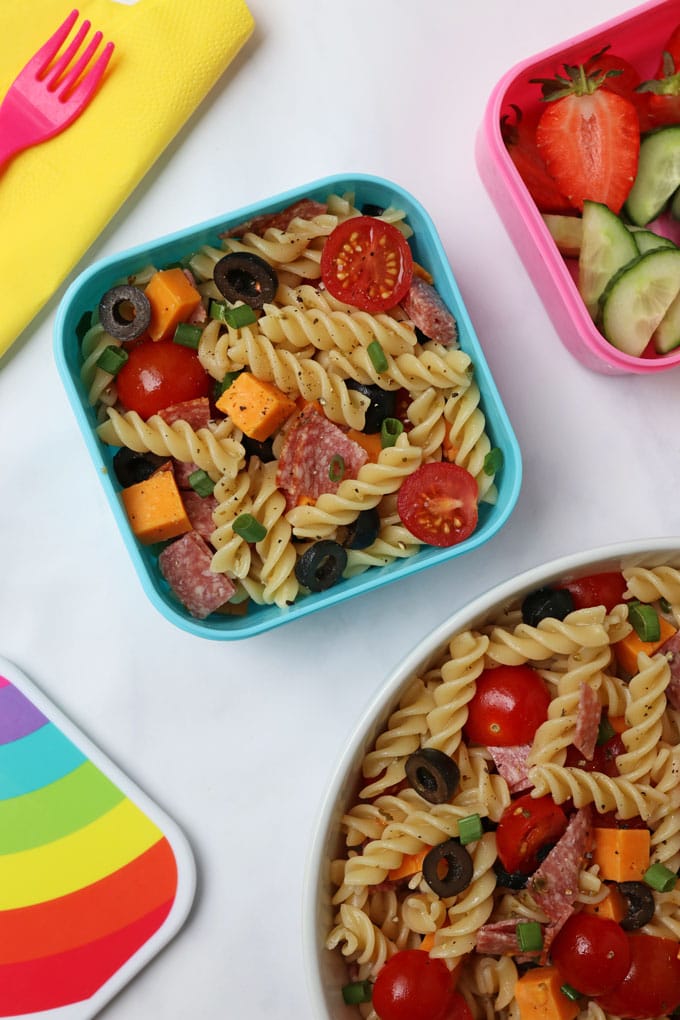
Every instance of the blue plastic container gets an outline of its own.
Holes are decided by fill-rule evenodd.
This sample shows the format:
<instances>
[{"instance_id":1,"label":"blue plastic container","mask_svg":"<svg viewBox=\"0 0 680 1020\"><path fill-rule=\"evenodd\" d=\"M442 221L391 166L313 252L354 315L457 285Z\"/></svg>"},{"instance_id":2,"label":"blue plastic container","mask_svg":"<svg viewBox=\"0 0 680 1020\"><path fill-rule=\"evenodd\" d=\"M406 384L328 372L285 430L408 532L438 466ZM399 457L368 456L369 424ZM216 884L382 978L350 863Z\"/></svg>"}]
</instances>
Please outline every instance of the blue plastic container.
<instances>
[{"instance_id":1,"label":"blue plastic container","mask_svg":"<svg viewBox=\"0 0 680 1020\"><path fill-rule=\"evenodd\" d=\"M497 390L432 220L417 200L393 182L367 175L351 174L326 177L182 231L164 237L93 264L70 285L58 308L55 326L55 353L58 369L115 518L142 585L153 604L171 622L188 632L208 639L231 640L250 637L465 554L487 542L507 521L519 497L522 470L519 446ZM76 328L82 316L96 308L103 293L123 278L151 263L159 269L184 257L205 244L220 247L219 233L254 216L277 211L306 196L324 201L331 194L354 193L357 207L369 204L402 208L415 235L409 240L415 259L433 274L435 287L457 320L461 348L471 356L491 444L503 450L504 464L496 479L498 499L495 505L480 504L479 524L469 539L448 548L425 546L416 555L380 568L372 568L321 593L305 595L288 608L251 605L246 616L213 614L205 620L195 620L173 595L158 568L155 551L140 544L131 531L120 497L120 486L111 466L115 450L97 438L95 415L80 380L81 361Z\"/></svg>"}]
</instances>

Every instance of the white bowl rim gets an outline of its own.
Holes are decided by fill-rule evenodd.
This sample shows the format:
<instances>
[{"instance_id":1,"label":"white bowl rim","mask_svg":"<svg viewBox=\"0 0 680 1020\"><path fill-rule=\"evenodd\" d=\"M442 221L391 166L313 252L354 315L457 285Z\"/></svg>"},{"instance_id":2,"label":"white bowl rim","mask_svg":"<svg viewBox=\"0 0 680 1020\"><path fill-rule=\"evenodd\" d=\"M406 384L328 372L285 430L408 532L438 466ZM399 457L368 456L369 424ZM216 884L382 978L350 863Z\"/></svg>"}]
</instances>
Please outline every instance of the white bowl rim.
<instances>
[{"instance_id":1,"label":"white bowl rim","mask_svg":"<svg viewBox=\"0 0 680 1020\"><path fill-rule=\"evenodd\" d=\"M362 713L329 778L310 843L306 864L302 908L302 939L308 989L316 1019L326 1016L331 1020L340 1020L339 1016L329 1014L321 973L322 955L330 952L324 948L325 933L318 931L318 892L324 881L322 872L327 845L332 835L333 818L347 777L354 772L358 757L377 734L392 705L408 680L454 634L475 624L500 606L552 581L582 574L586 568L593 572L638 564L648 566L650 556L662 563L672 554L680 560L680 536L632 540L595 547L585 551L563 555L525 570L497 584L454 612L426 635L390 674L374 694ZM358 1013L348 1011L346 1015L356 1017Z\"/></svg>"}]
</instances>

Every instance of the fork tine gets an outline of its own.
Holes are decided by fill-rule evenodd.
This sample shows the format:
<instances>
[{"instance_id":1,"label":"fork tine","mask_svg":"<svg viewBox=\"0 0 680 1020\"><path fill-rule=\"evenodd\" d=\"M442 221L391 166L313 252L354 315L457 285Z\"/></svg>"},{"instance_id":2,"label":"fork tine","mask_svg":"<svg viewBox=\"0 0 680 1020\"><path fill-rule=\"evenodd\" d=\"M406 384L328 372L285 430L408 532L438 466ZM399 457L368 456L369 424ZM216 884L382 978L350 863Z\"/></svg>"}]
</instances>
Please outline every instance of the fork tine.
<instances>
[{"instance_id":1,"label":"fork tine","mask_svg":"<svg viewBox=\"0 0 680 1020\"><path fill-rule=\"evenodd\" d=\"M103 37L101 32L97 31L92 38L84 51L76 62L73 67L59 84L59 93L61 97L66 97L77 81L97 49Z\"/></svg>"},{"instance_id":2,"label":"fork tine","mask_svg":"<svg viewBox=\"0 0 680 1020\"><path fill-rule=\"evenodd\" d=\"M87 19L80 26L78 32L60 57L56 60L52 66L45 69L45 76L48 86L52 90L56 89L59 77L68 66L79 49L81 44L88 32L91 24Z\"/></svg>"},{"instance_id":3,"label":"fork tine","mask_svg":"<svg viewBox=\"0 0 680 1020\"><path fill-rule=\"evenodd\" d=\"M50 62L55 56L77 20L79 14L78 10L74 8L62 24L55 32L34 55L26 66L37 75L44 73Z\"/></svg>"},{"instance_id":4,"label":"fork tine","mask_svg":"<svg viewBox=\"0 0 680 1020\"><path fill-rule=\"evenodd\" d=\"M105 71L115 47L114 42L108 42L104 49L96 61L88 71L81 79L73 90L66 98L71 102L84 102L89 99L96 89ZM63 92L60 98L64 98Z\"/></svg>"}]
</instances>

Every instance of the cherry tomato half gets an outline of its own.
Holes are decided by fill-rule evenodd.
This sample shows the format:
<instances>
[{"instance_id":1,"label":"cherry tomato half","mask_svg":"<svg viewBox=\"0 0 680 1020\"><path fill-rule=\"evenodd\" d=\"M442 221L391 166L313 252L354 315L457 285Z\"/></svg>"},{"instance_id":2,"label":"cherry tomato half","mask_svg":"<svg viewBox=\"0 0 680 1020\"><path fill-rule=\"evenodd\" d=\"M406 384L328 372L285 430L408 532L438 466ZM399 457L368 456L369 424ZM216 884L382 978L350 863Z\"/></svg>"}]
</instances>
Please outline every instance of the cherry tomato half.
<instances>
[{"instance_id":1,"label":"cherry tomato half","mask_svg":"<svg viewBox=\"0 0 680 1020\"><path fill-rule=\"evenodd\" d=\"M547 719L550 695L541 675L529 666L502 666L482 671L476 682L476 692L468 706L468 718L464 728L470 742L487 746L509 746L531 743L538 727Z\"/></svg>"},{"instance_id":2,"label":"cherry tomato half","mask_svg":"<svg viewBox=\"0 0 680 1020\"><path fill-rule=\"evenodd\" d=\"M400 518L405 526L415 537L428 544L443 547L451 546L464 540L473 532L478 520L478 487L475 478L461 466L447 462L431 462L423 465L404 480L398 494L397 507Z\"/></svg>"},{"instance_id":3,"label":"cherry tomato half","mask_svg":"<svg viewBox=\"0 0 680 1020\"><path fill-rule=\"evenodd\" d=\"M393 225L372 216L359 216L341 222L326 239L321 258L321 277L328 291L336 298L371 313L383 312L400 302L409 289L413 271L413 261L410 248L402 233Z\"/></svg>"},{"instance_id":4,"label":"cherry tomato half","mask_svg":"<svg viewBox=\"0 0 680 1020\"><path fill-rule=\"evenodd\" d=\"M390 957L378 973L373 989L372 1005L381 1020L445 1020L454 994L452 976L443 960L429 958L427 953L419 949L399 951Z\"/></svg>"},{"instance_id":5,"label":"cherry tomato half","mask_svg":"<svg viewBox=\"0 0 680 1020\"><path fill-rule=\"evenodd\" d=\"M571 915L559 931L551 945L552 961L558 969L564 981L584 995L595 996L610 991L622 982L628 972L631 961L631 953L625 932L617 922L581 911Z\"/></svg>"},{"instance_id":6,"label":"cherry tomato half","mask_svg":"<svg viewBox=\"0 0 680 1020\"><path fill-rule=\"evenodd\" d=\"M135 411L144 419L173 404L192 399L209 396L211 381L198 359L197 351L169 340L159 341L146 340L128 348L128 359L120 370L116 378L118 397L126 409Z\"/></svg>"},{"instance_id":7,"label":"cherry tomato half","mask_svg":"<svg viewBox=\"0 0 680 1020\"><path fill-rule=\"evenodd\" d=\"M616 734L603 744L596 746L593 757L590 761L586 760L580 752L572 745L568 748L565 762L566 766L576 767L588 772L599 772L613 778L620 774L615 759L620 755L626 753L626 748L620 735Z\"/></svg>"},{"instance_id":8,"label":"cherry tomato half","mask_svg":"<svg viewBox=\"0 0 680 1020\"><path fill-rule=\"evenodd\" d=\"M598 1002L605 1011L627 1020L642 1020L669 1014L680 1005L680 960L677 955L678 943L672 940L638 933L626 935L631 953L631 962L629 970L622 982L613 990L598 998Z\"/></svg>"},{"instance_id":9,"label":"cherry tomato half","mask_svg":"<svg viewBox=\"0 0 680 1020\"><path fill-rule=\"evenodd\" d=\"M534 799L529 793L513 801L503 812L496 831L496 836L498 856L505 871L511 874L517 872L529 875L538 868L540 851L547 846L555 844L567 828L567 816L560 806L556 805L549 795Z\"/></svg>"},{"instance_id":10,"label":"cherry tomato half","mask_svg":"<svg viewBox=\"0 0 680 1020\"><path fill-rule=\"evenodd\" d=\"M623 601L623 594L626 589L626 583L621 572L603 572L561 583L555 587L568 590L572 596L575 610L603 605L608 612Z\"/></svg>"}]
</instances>

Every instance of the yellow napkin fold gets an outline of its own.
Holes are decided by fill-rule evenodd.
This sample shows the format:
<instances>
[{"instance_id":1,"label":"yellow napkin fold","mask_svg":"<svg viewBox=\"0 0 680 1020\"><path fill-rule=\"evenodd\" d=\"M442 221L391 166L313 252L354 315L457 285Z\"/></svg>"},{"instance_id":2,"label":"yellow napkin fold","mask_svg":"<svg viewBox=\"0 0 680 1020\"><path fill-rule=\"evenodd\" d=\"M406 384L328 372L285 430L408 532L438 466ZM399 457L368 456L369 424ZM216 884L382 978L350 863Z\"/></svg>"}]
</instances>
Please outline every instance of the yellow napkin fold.
<instances>
[{"instance_id":1,"label":"yellow napkin fold","mask_svg":"<svg viewBox=\"0 0 680 1020\"><path fill-rule=\"evenodd\" d=\"M0 356L5 352L66 277L225 70L254 29L253 18L243 0L141 0L133 6L110 0L75 0L81 15L117 46L97 96L80 118L60 135L15 157L0 173ZM0 96L4 95L19 70L65 18L74 4L68 0L30 0L29 4L0 2Z\"/></svg>"}]
</instances>

